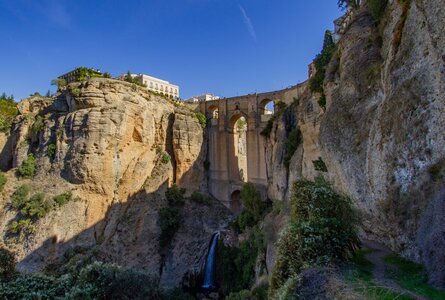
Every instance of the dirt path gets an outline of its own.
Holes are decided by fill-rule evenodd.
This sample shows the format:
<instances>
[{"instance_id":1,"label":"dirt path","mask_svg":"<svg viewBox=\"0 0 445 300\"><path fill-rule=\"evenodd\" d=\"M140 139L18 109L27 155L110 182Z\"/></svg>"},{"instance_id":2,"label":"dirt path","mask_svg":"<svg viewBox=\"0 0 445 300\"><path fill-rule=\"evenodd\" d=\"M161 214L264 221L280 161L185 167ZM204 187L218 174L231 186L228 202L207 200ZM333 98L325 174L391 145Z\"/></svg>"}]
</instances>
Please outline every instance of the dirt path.
<instances>
[{"instance_id":1,"label":"dirt path","mask_svg":"<svg viewBox=\"0 0 445 300\"><path fill-rule=\"evenodd\" d=\"M372 241L364 240L362 242L365 247L370 249L372 251L364 256L365 258L373 264L373 276L376 284L394 291L403 295L411 297L418 300L422 300L427 299L410 291L405 289L400 286L394 281L386 276L386 269L394 267L396 266L389 266L384 260L385 257L394 253L383 245Z\"/></svg>"}]
</instances>

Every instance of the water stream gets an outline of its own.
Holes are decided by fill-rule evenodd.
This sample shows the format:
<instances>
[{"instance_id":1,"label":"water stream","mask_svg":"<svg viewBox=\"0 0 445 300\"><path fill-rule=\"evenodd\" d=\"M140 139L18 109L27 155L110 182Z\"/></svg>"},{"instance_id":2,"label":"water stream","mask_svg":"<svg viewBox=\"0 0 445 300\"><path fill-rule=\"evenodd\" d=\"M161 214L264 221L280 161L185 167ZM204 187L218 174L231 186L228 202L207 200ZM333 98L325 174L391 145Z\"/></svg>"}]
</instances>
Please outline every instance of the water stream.
<instances>
[{"instance_id":1,"label":"water stream","mask_svg":"<svg viewBox=\"0 0 445 300\"><path fill-rule=\"evenodd\" d=\"M210 248L208 254L205 269L204 281L202 287L202 288L207 289L211 289L215 287L214 282L215 256L216 248L219 237L219 232L218 232L213 235L213 236Z\"/></svg>"}]
</instances>

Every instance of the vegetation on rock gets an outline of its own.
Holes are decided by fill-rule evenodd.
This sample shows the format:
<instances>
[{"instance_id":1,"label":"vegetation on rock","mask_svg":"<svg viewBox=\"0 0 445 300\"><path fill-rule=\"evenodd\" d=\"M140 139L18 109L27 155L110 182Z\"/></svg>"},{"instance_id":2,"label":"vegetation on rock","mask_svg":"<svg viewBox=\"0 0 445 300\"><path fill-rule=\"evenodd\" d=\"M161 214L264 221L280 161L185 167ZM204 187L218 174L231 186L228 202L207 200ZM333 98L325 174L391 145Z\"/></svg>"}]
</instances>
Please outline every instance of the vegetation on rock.
<instances>
[{"instance_id":1,"label":"vegetation on rock","mask_svg":"<svg viewBox=\"0 0 445 300\"><path fill-rule=\"evenodd\" d=\"M205 128L207 124L207 120L206 116L202 113L200 112L196 112L195 115L199 122L202 128Z\"/></svg>"},{"instance_id":2,"label":"vegetation on rock","mask_svg":"<svg viewBox=\"0 0 445 300\"><path fill-rule=\"evenodd\" d=\"M193 299L191 296L179 290L172 291L161 289L158 285L158 279L141 270L133 269L124 269L116 265L99 262L94 262L85 266L78 270L70 272L59 277L52 276L41 273L25 274L14 277L7 281L0 281L0 298L5 299L82 299L90 300L99 299L158 299L162 300L173 299Z\"/></svg>"},{"instance_id":3,"label":"vegetation on rock","mask_svg":"<svg viewBox=\"0 0 445 300\"><path fill-rule=\"evenodd\" d=\"M18 113L17 104L18 103L14 102L14 96L7 96L4 92L0 97L0 132L8 133L10 129L14 119L17 115Z\"/></svg>"},{"instance_id":4,"label":"vegetation on rock","mask_svg":"<svg viewBox=\"0 0 445 300\"><path fill-rule=\"evenodd\" d=\"M324 83L325 75L327 67L333 56L336 50L335 44L333 40L332 33L331 31L327 30L325 34L323 46L321 53L317 55L313 62L315 66L316 72L312 76L309 81L311 91L315 92L320 94L320 98L318 102L320 106L324 109L326 108L326 97L324 91Z\"/></svg>"},{"instance_id":5,"label":"vegetation on rock","mask_svg":"<svg viewBox=\"0 0 445 300\"><path fill-rule=\"evenodd\" d=\"M3 246L4 245L0 245L0 283L2 280L6 280L10 278L14 275L15 271L15 265L16 263L14 254Z\"/></svg>"},{"instance_id":6,"label":"vegetation on rock","mask_svg":"<svg viewBox=\"0 0 445 300\"><path fill-rule=\"evenodd\" d=\"M0 192L2 192L6 183L7 183L7 179L4 173L0 171Z\"/></svg>"},{"instance_id":7,"label":"vegetation on rock","mask_svg":"<svg viewBox=\"0 0 445 300\"><path fill-rule=\"evenodd\" d=\"M293 128L290 132L286 141L286 154L284 158L284 163L285 167L289 170L289 165L293 155L300 144L301 144L302 140L302 136L301 132L299 128Z\"/></svg>"},{"instance_id":8,"label":"vegetation on rock","mask_svg":"<svg viewBox=\"0 0 445 300\"><path fill-rule=\"evenodd\" d=\"M197 191L195 191L191 194L190 199L190 200L194 202L199 204L210 205L211 203L211 199L207 196Z\"/></svg>"},{"instance_id":9,"label":"vegetation on rock","mask_svg":"<svg viewBox=\"0 0 445 300\"><path fill-rule=\"evenodd\" d=\"M34 177L36 172L36 162L35 158L33 154L29 154L26 159L22 162L21 166L17 170L19 177L23 178L30 179Z\"/></svg>"},{"instance_id":10,"label":"vegetation on rock","mask_svg":"<svg viewBox=\"0 0 445 300\"><path fill-rule=\"evenodd\" d=\"M294 185L291 198L291 222L281 233L278 245L277 263L274 268L271 280L270 292L271 296L291 278L299 274L303 268L314 265L323 265L338 259L345 259L351 256L355 247L358 242L356 228L358 221L357 215L349 198L335 193L330 185L320 177L314 182L306 180L297 181Z\"/></svg>"}]
</instances>

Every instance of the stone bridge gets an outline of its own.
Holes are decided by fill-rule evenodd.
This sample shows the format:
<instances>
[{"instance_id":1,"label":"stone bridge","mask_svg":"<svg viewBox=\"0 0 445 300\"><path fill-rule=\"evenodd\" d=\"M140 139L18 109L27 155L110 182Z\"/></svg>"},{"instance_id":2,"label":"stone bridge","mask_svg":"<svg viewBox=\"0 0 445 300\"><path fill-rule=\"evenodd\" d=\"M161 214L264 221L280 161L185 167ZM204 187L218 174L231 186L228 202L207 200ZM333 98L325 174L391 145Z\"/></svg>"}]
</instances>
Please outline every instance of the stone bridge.
<instances>
[{"instance_id":1,"label":"stone bridge","mask_svg":"<svg viewBox=\"0 0 445 300\"><path fill-rule=\"evenodd\" d=\"M199 110L210 119L210 125L208 131L208 152L209 192L233 211L238 213L241 207L239 196L241 188L245 182L252 182L261 193L263 197L267 197L268 173L266 164L265 147L265 138L260 134L272 116L271 112L267 111L266 106L271 102L282 102L289 104L301 95L307 89L307 84L303 83L283 90L208 101L199 103ZM241 128L236 121L241 119L248 126Z\"/></svg>"}]
</instances>

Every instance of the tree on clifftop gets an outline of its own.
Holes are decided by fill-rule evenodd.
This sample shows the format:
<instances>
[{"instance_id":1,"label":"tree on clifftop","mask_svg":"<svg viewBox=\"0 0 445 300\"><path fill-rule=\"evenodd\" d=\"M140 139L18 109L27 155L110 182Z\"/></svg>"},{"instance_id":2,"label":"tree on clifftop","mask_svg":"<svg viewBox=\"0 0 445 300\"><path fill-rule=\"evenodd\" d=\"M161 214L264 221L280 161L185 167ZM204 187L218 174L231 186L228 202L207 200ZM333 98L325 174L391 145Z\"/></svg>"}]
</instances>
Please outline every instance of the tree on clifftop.
<instances>
[{"instance_id":1,"label":"tree on clifftop","mask_svg":"<svg viewBox=\"0 0 445 300\"><path fill-rule=\"evenodd\" d=\"M338 0L338 6L341 8L345 8L358 9L361 3L361 0Z\"/></svg>"}]
</instances>

